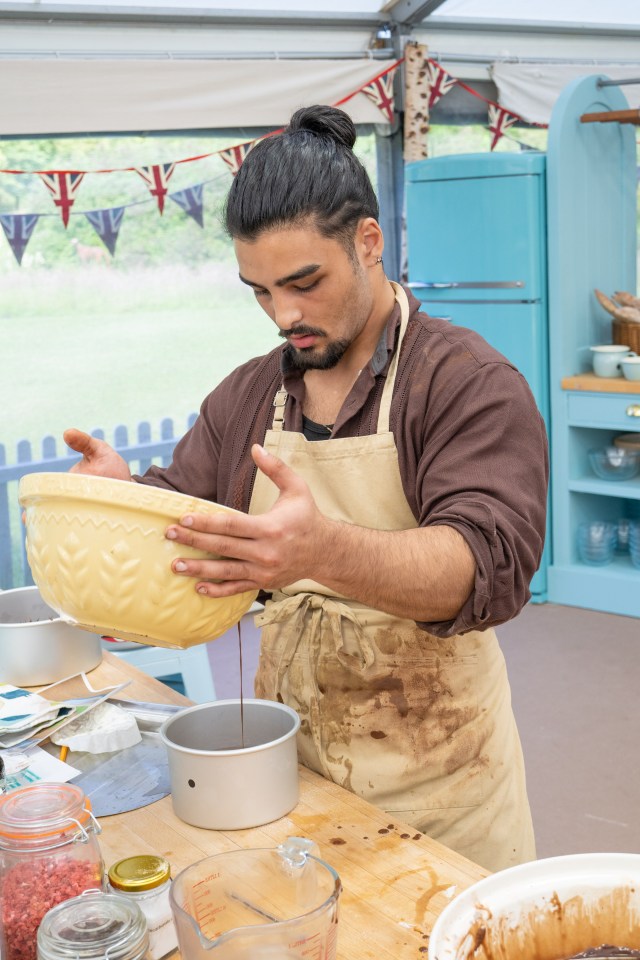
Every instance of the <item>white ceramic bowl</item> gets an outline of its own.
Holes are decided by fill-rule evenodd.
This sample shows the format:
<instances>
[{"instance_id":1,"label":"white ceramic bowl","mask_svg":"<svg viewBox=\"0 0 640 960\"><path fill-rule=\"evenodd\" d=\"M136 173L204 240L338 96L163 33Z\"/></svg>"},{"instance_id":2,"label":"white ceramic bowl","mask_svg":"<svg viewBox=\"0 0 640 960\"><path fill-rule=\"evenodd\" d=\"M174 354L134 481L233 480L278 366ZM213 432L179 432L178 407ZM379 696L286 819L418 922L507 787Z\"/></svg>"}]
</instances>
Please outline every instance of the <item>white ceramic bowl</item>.
<instances>
[{"instance_id":1,"label":"white ceramic bowl","mask_svg":"<svg viewBox=\"0 0 640 960\"><path fill-rule=\"evenodd\" d=\"M74 628L60 619L55 611L44 602L36 586L29 586L0 592L0 682L9 683L15 686L36 686L53 683L78 673L90 671L100 663L102 656L100 637Z\"/></svg>"},{"instance_id":2,"label":"white ceramic bowl","mask_svg":"<svg viewBox=\"0 0 640 960\"><path fill-rule=\"evenodd\" d=\"M594 373L598 376L609 378L617 378L621 376L621 360L631 352L629 347L624 345L610 344L605 345L600 345L589 347L592 354L592 364Z\"/></svg>"},{"instance_id":3,"label":"white ceramic bowl","mask_svg":"<svg viewBox=\"0 0 640 960\"><path fill-rule=\"evenodd\" d=\"M640 948L640 854L594 853L543 859L495 873L465 890L442 911L433 928L429 943L428 958L433 960L558 960L603 944Z\"/></svg>"},{"instance_id":4,"label":"white ceramic bowl","mask_svg":"<svg viewBox=\"0 0 640 960\"><path fill-rule=\"evenodd\" d=\"M166 528L187 513L235 512L218 504L144 484L69 473L34 473L23 476L19 486L19 499L26 513L27 553L33 577L45 601L69 623L98 634L162 646L185 648L218 637L240 620L256 598L257 590L221 599L212 599L195 592L195 579L174 574L170 563L179 557L208 557L205 552L165 539Z\"/></svg>"},{"instance_id":5,"label":"white ceramic bowl","mask_svg":"<svg viewBox=\"0 0 640 960\"><path fill-rule=\"evenodd\" d=\"M629 380L636 381L640 380L640 356L631 356L621 359L621 365L624 377Z\"/></svg>"},{"instance_id":6,"label":"white ceramic bowl","mask_svg":"<svg viewBox=\"0 0 640 960\"><path fill-rule=\"evenodd\" d=\"M298 713L280 702L255 699L244 699L244 746L242 746L241 703L238 699L217 701L188 708L165 721L159 733L168 751L172 801L175 814L188 824L211 829L240 829L262 825L282 817L297 805L299 785L296 736L300 723Z\"/></svg>"}]
</instances>

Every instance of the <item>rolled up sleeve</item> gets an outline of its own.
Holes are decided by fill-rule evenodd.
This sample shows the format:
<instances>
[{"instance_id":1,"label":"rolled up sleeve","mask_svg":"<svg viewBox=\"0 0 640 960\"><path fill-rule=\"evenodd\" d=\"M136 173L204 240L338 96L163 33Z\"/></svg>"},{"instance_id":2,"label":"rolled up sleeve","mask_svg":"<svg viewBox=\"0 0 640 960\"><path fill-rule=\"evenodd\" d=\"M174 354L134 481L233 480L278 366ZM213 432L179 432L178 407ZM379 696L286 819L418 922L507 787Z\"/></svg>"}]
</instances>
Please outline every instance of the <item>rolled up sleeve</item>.
<instances>
[{"instance_id":1,"label":"rolled up sleeve","mask_svg":"<svg viewBox=\"0 0 640 960\"><path fill-rule=\"evenodd\" d=\"M457 616L451 621L419 624L434 635L444 637L501 624L517 615L530 597L529 584L540 563L545 538L548 474L548 447L544 423L528 385L520 373L504 361L481 364L446 387L433 386L433 412L426 418L422 455L418 463L416 492L420 511L420 526L445 524L456 529L467 542L477 563L473 590Z\"/></svg>"}]
</instances>

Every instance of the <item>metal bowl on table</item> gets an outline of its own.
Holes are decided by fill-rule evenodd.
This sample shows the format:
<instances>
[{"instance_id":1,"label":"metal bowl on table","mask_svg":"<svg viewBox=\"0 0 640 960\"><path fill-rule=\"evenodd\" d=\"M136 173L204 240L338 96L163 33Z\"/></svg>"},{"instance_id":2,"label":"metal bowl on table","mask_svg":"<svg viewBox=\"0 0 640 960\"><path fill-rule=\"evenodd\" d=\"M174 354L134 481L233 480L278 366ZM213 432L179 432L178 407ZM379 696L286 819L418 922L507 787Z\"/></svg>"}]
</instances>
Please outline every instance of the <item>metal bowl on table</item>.
<instances>
[{"instance_id":1,"label":"metal bowl on table","mask_svg":"<svg viewBox=\"0 0 640 960\"><path fill-rule=\"evenodd\" d=\"M53 609L45 602L36 586L29 586L0 592L0 681L20 687L41 685L53 683L75 674L93 669L100 663L102 656L100 636L83 631L79 631L63 621Z\"/></svg>"}]
</instances>

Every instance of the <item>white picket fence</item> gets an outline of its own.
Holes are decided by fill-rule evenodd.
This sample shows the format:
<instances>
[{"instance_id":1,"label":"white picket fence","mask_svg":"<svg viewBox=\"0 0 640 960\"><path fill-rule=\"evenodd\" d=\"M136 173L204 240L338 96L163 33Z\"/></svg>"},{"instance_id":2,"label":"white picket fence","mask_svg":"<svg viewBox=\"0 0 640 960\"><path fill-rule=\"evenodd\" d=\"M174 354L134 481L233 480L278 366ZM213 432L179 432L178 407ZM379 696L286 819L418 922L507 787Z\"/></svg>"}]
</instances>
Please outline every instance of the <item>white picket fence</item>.
<instances>
[{"instance_id":1,"label":"white picket fence","mask_svg":"<svg viewBox=\"0 0 640 960\"><path fill-rule=\"evenodd\" d=\"M65 472L81 458L64 444L64 453L58 454L56 438L48 435L42 439L40 446L41 453L34 456L31 443L24 439L17 444L15 462L11 464L7 463L5 446L0 443L0 589L31 585L33 581L26 557L21 511L18 501L18 482L24 474L35 472ZM151 424L147 421L139 422L135 431L135 440L130 441L128 428L122 424L114 429L112 445L127 462L132 465L132 472L142 474L154 463L166 466L171 462L173 450L182 433L175 435L173 419L165 418L160 422L159 439L153 439ZM94 437L105 439L105 432L101 428L90 431ZM197 414L191 413L187 420L187 428L193 424Z\"/></svg>"}]
</instances>

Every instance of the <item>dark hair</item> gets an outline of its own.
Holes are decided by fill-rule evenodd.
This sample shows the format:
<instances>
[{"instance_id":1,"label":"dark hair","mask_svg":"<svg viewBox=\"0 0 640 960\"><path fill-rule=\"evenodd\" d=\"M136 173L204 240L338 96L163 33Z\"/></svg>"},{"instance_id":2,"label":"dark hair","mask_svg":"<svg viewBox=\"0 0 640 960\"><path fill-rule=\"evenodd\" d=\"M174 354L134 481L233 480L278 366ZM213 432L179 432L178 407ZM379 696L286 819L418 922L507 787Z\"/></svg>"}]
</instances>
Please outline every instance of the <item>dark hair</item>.
<instances>
[{"instance_id":1,"label":"dark hair","mask_svg":"<svg viewBox=\"0 0 640 960\"><path fill-rule=\"evenodd\" d=\"M358 222L365 217L379 218L378 202L366 170L352 151L356 138L356 129L350 117L338 108L316 105L297 110L283 133L262 139L246 156L232 184L225 205L225 227L230 237L252 242L264 231L274 227L298 225L308 220L325 236L337 238L350 250Z\"/></svg>"}]
</instances>

